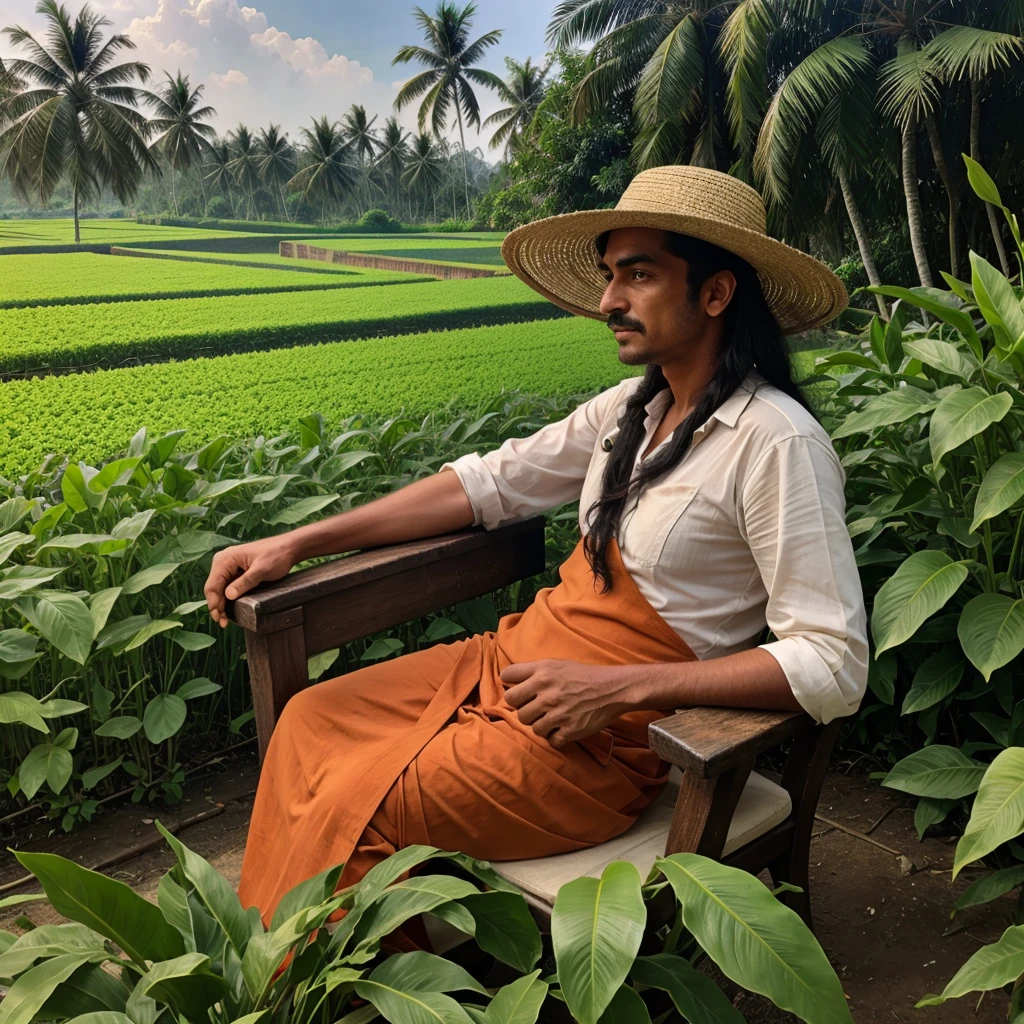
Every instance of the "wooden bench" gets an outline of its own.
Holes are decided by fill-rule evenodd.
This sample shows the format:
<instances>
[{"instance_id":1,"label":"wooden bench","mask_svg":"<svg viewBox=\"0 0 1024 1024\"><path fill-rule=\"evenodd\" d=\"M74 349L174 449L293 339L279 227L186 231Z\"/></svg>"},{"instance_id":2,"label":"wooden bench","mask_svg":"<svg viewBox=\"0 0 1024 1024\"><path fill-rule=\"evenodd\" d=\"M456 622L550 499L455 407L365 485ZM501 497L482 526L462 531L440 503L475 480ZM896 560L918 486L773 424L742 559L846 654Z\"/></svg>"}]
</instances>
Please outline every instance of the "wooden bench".
<instances>
[{"instance_id":1,"label":"wooden bench","mask_svg":"<svg viewBox=\"0 0 1024 1024\"><path fill-rule=\"evenodd\" d=\"M599 875L605 864L616 859L633 860L645 877L657 855L692 851L757 874L767 868L775 883L786 881L804 890L781 897L811 925L808 879L809 844L816 806L839 722L820 727L805 713L704 707L682 710L650 726L649 745L675 769L663 794L624 835L588 850L528 861L494 863L495 869L520 887L539 910L549 908L561 883L584 874ZM489 531L478 528L363 552L290 574L278 582L262 585L228 605L228 615L245 630L261 762L280 712L290 697L308 684L307 657L537 574L545 568L544 520L538 517ZM789 750L778 782L752 771L757 755L788 742Z\"/></svg>"}]
</instances>

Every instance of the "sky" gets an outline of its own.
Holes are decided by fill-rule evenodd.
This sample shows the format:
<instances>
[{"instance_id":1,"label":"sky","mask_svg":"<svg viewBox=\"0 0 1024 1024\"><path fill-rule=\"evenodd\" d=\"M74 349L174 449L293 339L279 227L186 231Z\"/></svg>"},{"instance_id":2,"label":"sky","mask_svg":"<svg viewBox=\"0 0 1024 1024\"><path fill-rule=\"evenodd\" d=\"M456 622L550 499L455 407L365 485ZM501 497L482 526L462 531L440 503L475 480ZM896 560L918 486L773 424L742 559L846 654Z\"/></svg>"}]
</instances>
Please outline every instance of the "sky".
<instances>
[{"instance_id":1,"label":"sky","mask_svg":"<svg viewBox=\"0 0 1024 1024\"><path fill-rule=\"evenodd\" d=\"M393 102L402 83L421 69L419 64L390 64L400 46L424 42L412 14L417 0L91 0L91 6L113 23L106 31L126 32L136 44L136 51L121 50L122 58L148 62L156 80L163 81L163 71L188 73L193 85L204 84L203 99L218 111L210 121L221 134L242 122L253 128L275 122L296 141L299 127L324 114L337 121L353 103L363 104L378 127L394 112ZM504 57L541 59L545 51L545 30L556 0L478 0L470 39L499 28L504 33L480 66L505 77ZM35 11L35 0L0 0L0 26L21 25L42 40L43 19ZM483 118L503 105L493 93L477 87ZM480 145L489 160L498 155L487 147L491 131L481 134L467 132L467 147ZM396 114L405 128L416 130L416 106L408 106ZM5 36L0 36L0 59L19 55ZM421 7L433 14L437 0L419 0ZM82 0L64 0L73 17ZM457 128L448 137L457 140Z\"/></svg>"}]
</instances>

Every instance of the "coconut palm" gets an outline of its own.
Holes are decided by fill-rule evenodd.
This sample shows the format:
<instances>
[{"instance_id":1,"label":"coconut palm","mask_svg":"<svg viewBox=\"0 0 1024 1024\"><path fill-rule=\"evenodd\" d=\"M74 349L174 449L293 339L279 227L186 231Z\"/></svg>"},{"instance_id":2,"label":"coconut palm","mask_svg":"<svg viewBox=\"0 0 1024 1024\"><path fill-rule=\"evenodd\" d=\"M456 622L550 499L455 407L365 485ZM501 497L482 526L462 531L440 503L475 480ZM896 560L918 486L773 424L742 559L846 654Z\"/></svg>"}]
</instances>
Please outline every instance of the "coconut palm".
<instances>
[{"instance_id":1,"label":"coconut palm","mask_svg":"<svg viewBox=\"0 0 1024 1024\"><path fill-rule=\"evenodd\" d=\"M401 127L396 117L392 116L386 120L379 142L380 152L376 162L376 167L381 170L390 188L396 204L401 205L401 180L409 155L409 146L408 141L410 134Z\"/></svg>"},{"instance_id":2,"label":"coconut palm","mask_svg":"<svg viewBox=\"0 0 1024 1024\"><path fill-rule=\"evenodd\" d=\"M287 205L284 192L284 184L295 174L295 158L294 149L288 140L287 133L281 133L279 126L271 124L266 128L260 128L255 144L256 152L256 169L262 183L268 188L276 192L280 201L282 215L288 220Z\"/></svg>"},{"instance_id":3,"label":"coconut palm","mask_svg":"<svg viewBox=\"0 0 1024 1024\"><path fill-rule=\"evenodd\" d=\"M414 137L402 176L401 181L410 191L423 197L430 196L433 203L433 220L437 220L436 197L445 177L445 160L433 138L428 134L424 133Z\"/></svg>"},{"instance_id":4,"label":"coconut palm","mask_svg":"<svg viewBox=\"0 0 1024 1024\"><path fill-rule=\"evenodd\" d=\"M362 105L353 104L342 119L341 126L342 137L355 157L358 164L364 200L369 198L369 184L367 176L367 161L372 161L379 147L379 142L372 127L378 116L368 119L366 111ZM359 213L364 212L360 206Z\"/></svg>"},{"instance_id":5,"label":"coconut palm","mask_svg":"<svg viewBox=\"0 0 1024 1024\"><path fill-rule=\"evenodd\" d=\"M487 32L472 43L468 40L472 19L477 9L473 2L460 9L453 3L441 0L433 17L417 6L414 15L423 32L427 46L403 45L391 64L417 61L428 67L404 84L394 102L397 110L422 96L418 114L419 131L423 132L429 118L434 135L441 136L445 130L453 107L461 144L466 212L470 215L468 169L466 161L463 119L471 127L480 127L480 109L472 83L499 91L505 85L497 75L475 67L489 47L497 43L502 33L498 30Z\"/></svg>"},{"instance_id":6,"label":"coconut palm","mask_svg":"<svg viewBox=\"0 0 1024 1024\"><path fill-rule=\"evenodd\" d=\"M160 133L150 146L158 149L168 161L171 169L171 196L174 213L178 213L175 192L175 171L185 172L194 165L199 164L211 145L210 141L215 135L214 127L204 122L217 113L211 106L199 106L204 88L201 84L192 89L188 75L182 75L180 68L175 78L165 71L166 81L157 91L145 93L145 100L155 111L150 123L153 130ZM205 210L206 204L205 186L200 175Z\"/></svg>"},{"instance_id":7,"label":"coconut palm","mask_svg":"<svg viewBox=\"0 0 1024 1024\"><path fill-rule=\"evenodd\" d=\"M739 6L760 10L769 6L772 0L560 0L548 28L548 41L554 48L563 49L593 43L589 56L590 70L579 83L570 115L577 124L593 111L608 108L615 100L632 96L638 130L634 160L640 168L681 161L726 170L733 162L733 149L722 131L725 108L725 78L718 50L718 40L732 12Z\"/></svg>"},{"instance_id":8,"label":"coconut palm","mask_svg":"<svg viewBox=\"0 0 1024 1024\"><path fill-rule=\"evenodd\" d=\"M261 182L258 164L260 155L251 132L245 125L240 123L234 131L229 134L229 144L232 155L227 164L227 168L235 181L241 187L246 198L246 219L252 219L254 194Z\"/></svg>"},{"instance_id":9,"label":"coconut palm","mask_svg":"<svg viewBox=\"0 0 1024 1024\"><path fill-rule=\"evenodd\" d=\"M207 155L209 170L204 176L214 187L222 189L226 193L232 216L235 216L235 204L232 190L233 178L229 165L233 156L230 145L227 140L221 140L212 145Z\"/></svg>"},{"instance_id":10,"label":"coconut palm","mask_svg":"<svg viewBox=\"0 0 1024 1024\"><path fill-rule=\"evenodd\" d=\"M326 115L314 120L312 129L304 127L300 129L304 143L299 155L299 170L286 184L291 189L301 190L308 202L321 202L321 220L326 221L327 203L339 204L358 182L358 169L354 162L349 148L337 124L329 120Z\"/></svg>"},{"instance_id":11,"label":"coconut palm","mask_svg":"<svg viewBox=\"0 0 1024 1024\"><path fill-rule=\"evenodd\" d=\"M0 175L6 174L20 195L46 203L62 179L68 179L73 199L75 242L80 243L79 205L108 185L122 203L129 203L136 193L147 169L159 174L159 166L147 145L149 129L145 116L137 109L144 96L135 81L147 82L151 70L139 61L112 64L120 49L134 49L134 42L119 32L104 40L102 29L112 23L85 3L73 21L66 7L55 0L40 0L35 10L47 20L46 46L21 26L11 26L3 30L12 45L26 49L28 57L9 60L6 71L26 83L11 94L5 105L9 122L0 135Z\"/></svg>"},{"instance_id":12,"label":"coconut palm","mask_svg":"<svg viewBox=\"0 0 1024 1024\"><path fill-rule=\"evenodd\" d=\"M501 98L507 105L484 120L483 127L498 126L490 141L490 148L505 146L507 151L515 147L522 133L529 127L545 94L545 80L551 68L551 60L542 67L533 65L530 57L524 63L506 56L505 63L509 73L499 92Z\"/></svg>"}]
</instances>

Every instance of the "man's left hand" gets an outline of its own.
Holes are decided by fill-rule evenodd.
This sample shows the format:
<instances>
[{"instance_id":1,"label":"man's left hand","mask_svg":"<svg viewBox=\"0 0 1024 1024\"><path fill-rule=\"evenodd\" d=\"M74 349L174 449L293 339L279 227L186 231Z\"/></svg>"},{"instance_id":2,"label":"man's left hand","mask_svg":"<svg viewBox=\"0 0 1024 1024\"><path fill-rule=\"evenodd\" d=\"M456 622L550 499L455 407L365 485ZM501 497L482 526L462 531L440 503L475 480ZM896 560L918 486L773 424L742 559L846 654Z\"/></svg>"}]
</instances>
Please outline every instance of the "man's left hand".
<instances>
[{"instance_id":1,"label":"man's left hand","mask_svg":"<svg viewBox=\"0 0 1024 1024\"><path fill-rule=\"evenodd\" d=\"M564 660L546 659L538 661L510 665L501 672L500 677L505 684L511 684L504 694L507 702L518 710L520 720L559 749L567 744L597 733L634 706L630 702L630 687L622 667L589 665Z\"/></svg>"}]
</instances>

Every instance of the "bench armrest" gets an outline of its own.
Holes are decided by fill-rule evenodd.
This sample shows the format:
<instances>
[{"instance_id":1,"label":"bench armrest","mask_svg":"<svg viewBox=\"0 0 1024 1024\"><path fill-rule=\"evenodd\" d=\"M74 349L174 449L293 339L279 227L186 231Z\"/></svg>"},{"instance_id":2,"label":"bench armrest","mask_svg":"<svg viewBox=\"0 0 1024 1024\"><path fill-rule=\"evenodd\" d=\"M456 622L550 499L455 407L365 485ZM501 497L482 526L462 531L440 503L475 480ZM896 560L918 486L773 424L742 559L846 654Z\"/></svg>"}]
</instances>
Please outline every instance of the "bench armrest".
<instances>
[{"instance_id":1,"label":"bench armrest","mask_svg":"<svg viewBox=\"0 0 1024 1024\"><path fill-rule=\"evenodd\" d=\"M776 746L789 737L815 726L813 719L804 712L712 707L698 707L680 711L671 716L652 723L649 729L650 748L664 760L694 774L701 779L714 778L744 762L750 762L758 753Z\"/></svg>"}]
</instances>

